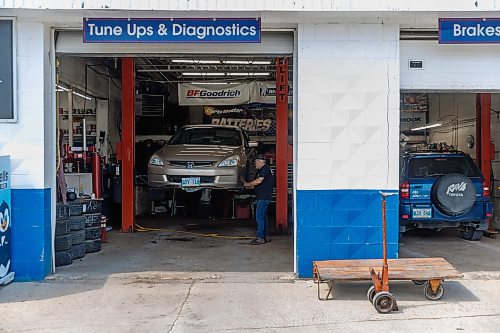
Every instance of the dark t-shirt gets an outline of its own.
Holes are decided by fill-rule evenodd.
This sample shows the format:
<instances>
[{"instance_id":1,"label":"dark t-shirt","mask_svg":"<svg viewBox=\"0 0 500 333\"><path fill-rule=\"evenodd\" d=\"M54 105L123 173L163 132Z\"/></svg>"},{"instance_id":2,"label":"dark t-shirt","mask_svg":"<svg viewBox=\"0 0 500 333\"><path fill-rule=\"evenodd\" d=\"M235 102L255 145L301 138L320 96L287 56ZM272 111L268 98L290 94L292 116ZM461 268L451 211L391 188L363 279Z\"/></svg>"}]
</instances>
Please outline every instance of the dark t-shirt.
<instances>
[{"instance_id":1,"label":"dark t-shirt","mask_svg":"<svg viewBox=\"0 0 500 333\"><path fill-rule=\"evenodd\" d=\"M272 198L273 189L275 184L275 178L269 165L265 164L262 168L257 171L256 179L263 177L263 181L255 187L256 200L271 200Z\"/></svg>"}]
</instances>

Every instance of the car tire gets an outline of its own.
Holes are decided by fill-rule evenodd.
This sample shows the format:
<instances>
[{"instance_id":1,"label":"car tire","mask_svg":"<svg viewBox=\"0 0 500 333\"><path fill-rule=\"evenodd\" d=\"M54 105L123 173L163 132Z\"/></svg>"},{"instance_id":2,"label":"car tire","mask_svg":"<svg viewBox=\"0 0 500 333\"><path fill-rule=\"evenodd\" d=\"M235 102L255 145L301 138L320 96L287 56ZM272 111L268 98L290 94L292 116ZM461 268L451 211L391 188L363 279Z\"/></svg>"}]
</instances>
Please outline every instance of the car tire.
<instances>
[{"instance_id":1,"label":"car tire","mask_svg":"<svg viewBox=\"0 0 500 333\"><path fill-rule=\"evenodd\" d=\"M84 229L85 227L85 216L73 216L69 218L70 222L70 228L72 231Z\"/></svg>"},{"instance_id":2,"label":"car tire","mask_svg":"<svg viewBox=\"0 0 500 333\"><path fill-rule=\"evenodd\" d=\"M84 208L84 203L83 203L79 201L69 202L69 208L70 216L79 216L83 214Z\"/></svg>"},{"instance_id":3,"label":"car tire","mask_svg":"<svg viewBox=\"0 0 500 333\"><path fill-rule=\"evenodd\" d=\"M92 227L90 228L85 228L85 240L91 240L100 239L101 235L101 227Z\"/></svg>"},{"instance_id":4,"label":"car tire","mask_svg":"<svg viewBox=\"0 0 500 333\"><path fill-rule=\"evenodd\" d=\"M85 243L85 249L86 253L90 253L99 252L101 249L101 244L100 239L97 239L93 240L86 240Z\"/></svg>"},{"instance_id":5,"label":"car tire","mask_svg":"<svg viewBox=\"0 0 500 333\"><path fill-rule=\"evenodd\" d=\"M476 200L476 190L474 184L471 179L462 174L455 173L451 174L448 174L439 178L432 187L431 192L431 199L433 203L438 209L441 212L449 216L458 216L467 213L473 206Z\"/></svg>"},{"instance_id":6,"label":"car tire","mask_svg":"<svg viewBox=\"0 0 500 333\"><path fill-rule=\"evenodd\" d=\"M74 245L72 246L70 251L72 259L73 260L80 259L84 257L86 253L86 250L85 245L83 242L82 244Z\"/></svg>"},{"instance_id":7,"label":"car tire","mask_svg":"<svg viewBox=\"0 0 500 333\"><path fill-rule=\"evenodd\" d=\"M476 230L476 228L472 227L466 227L462 235L463 239L470 241L478 241L482 238L483 234L483 230Z\"/></svg>"},{"instance_id":8,"label":"car tire","mask_svg":"<svg viewBox=\"0 0 500 333\"><path fill-rule=\"evenodd\" d=\"M84 229L80 230L71 231L71 240L72 246L78 245L84 243L85 239L86 233Z\"/></svg>"},{"instance_id":9,"label":"car tire","mask_svg":"<svg viewBox=\"0 0 500 333\"><path fill-rule=\"evenodd\" d=\"M71 264L73 260L71 254L69 250L65 250L61 251L56 251L55 254L55 263L56 267L66 266Z\"/></svg>"},{"instance_id":10,"label":"car tire","mask_svg":"<svg viewBox=\"0 0 500 333\"><path fill-rule=\"evenodd\" d=\"M70 230L70 220L68 219L64 219L66 220L56 220L56 223L55 236L61 236L69 234Z\"/></svg>"},{"instance_id":11,"label":"car tire","mask_svg":"<svg viewBox=\"0 0 500 333\"><path fill-rule=\"evenodd\" d=\"M72 244L72 242L71 235L69 234L65 235L57 236L56 235L54 244L55 248L55 251L65 251L70 249Z\"/></svg>"},{"instance_id":12,"label":"car tire","mask_svg":"<svg viewBox=\"0 0 500 333\"><path fill-rule=\"evenodd\" d=\"M101 214L99 213L95 214L85 214L84 216L85 222L85 228L95 227L100 226L101 218Z\"/></svg>"},{"instance_id":13,"label":"car tire","mask_svg":"<svg viewBox=\"0 0 500 333\"><path fill-rule=\"evenodd\" d=\"M56 206L56 220L65 220L69 218L69 205L61 203L57 203Z\"/></svg>"},{"instance_id":14,"label":"car tire","mask_svg":"<svg viewBox=\"0 0 500 333\"><path fill-rule=\"evenodd\" d=\"M86 214L101 213L102 209L102 200L92 199L88 199L90 200L85 200L84 202L86 206L85 212Z\"/></svg>"}]
</instances>

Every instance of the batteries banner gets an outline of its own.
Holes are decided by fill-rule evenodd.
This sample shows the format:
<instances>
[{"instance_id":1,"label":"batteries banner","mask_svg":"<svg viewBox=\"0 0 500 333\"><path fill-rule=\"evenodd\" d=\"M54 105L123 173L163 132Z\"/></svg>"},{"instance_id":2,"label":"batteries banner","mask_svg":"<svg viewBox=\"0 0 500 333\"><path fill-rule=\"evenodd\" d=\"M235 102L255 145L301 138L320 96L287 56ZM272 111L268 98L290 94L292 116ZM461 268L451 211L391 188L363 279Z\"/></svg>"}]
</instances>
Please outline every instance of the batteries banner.
<instances>
[{"instance_id":1,"label":"batteries banner","mask_svg":"<svg viewBox=\"0 0 500 333\"><path fill-rule=\"evenodd\" d=\"M0 156L0 280L9 274L11 261L11 227L12 223L11 216L11 199L10 176L10 156Z\"/></svg>"},{"instance_id":2,"label":"batteries banner","mask_svg":"<svg viewBox=\"0 0 500 333\"><path fill-rule=\"evenodd\" d=\"M274 136L276 131L275 116L275 108L262 105L255 104L253 105L245 105L232 107L216 106L205 106L203 119L205 124L240 126L248 135L269 136Z\"/></svg>"}]
</instances>

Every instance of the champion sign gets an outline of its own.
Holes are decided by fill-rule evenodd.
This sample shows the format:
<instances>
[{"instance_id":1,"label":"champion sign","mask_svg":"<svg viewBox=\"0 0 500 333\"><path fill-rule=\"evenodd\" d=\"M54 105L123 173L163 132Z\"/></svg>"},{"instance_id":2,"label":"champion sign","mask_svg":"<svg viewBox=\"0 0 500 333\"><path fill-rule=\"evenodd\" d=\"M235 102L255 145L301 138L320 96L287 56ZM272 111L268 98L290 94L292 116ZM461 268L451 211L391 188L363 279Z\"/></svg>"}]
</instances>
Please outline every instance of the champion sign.
<instances>
[{"instance_id":1,"label":"champion sign","mask_svg":"<svg viewBox=\"0 0 500 333\"><path fill-rule=\"evenodd\" d=\"M466 44L489 43L500 43L500 18L476 19L449 19L441 18L439 21L439 43L444 44Z\"/></svg>"}]
</instances>

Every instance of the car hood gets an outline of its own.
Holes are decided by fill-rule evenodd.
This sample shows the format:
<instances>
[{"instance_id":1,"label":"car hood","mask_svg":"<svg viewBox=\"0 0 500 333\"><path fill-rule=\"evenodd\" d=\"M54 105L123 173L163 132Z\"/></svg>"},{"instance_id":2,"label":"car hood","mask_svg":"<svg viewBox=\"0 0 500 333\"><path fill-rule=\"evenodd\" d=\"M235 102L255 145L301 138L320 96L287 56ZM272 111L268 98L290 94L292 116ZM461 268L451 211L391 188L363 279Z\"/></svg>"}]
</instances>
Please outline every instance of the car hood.
<instances>
[{"instance_id":1,"label":"car hood","mask_svg":"<svg viewBox=\"0 0 500 333\"><path fill-rule=\"evenodd\" d=\"M167 145L158 152L162 160L167 161L209 161L213 162L220 161L228 157L236 155L241 155L242 151L242 147L226 146L204 145Z\"/></svg>"}]
</instances>

